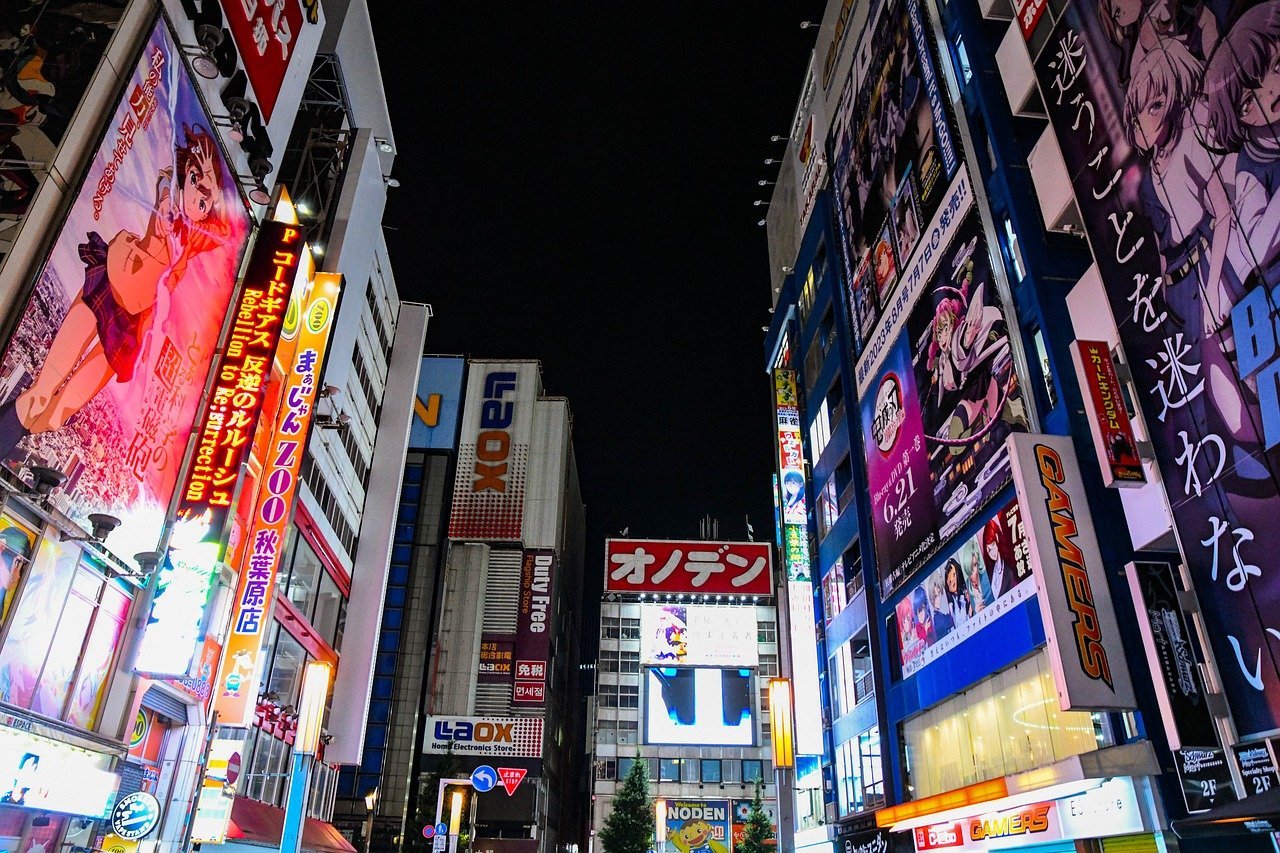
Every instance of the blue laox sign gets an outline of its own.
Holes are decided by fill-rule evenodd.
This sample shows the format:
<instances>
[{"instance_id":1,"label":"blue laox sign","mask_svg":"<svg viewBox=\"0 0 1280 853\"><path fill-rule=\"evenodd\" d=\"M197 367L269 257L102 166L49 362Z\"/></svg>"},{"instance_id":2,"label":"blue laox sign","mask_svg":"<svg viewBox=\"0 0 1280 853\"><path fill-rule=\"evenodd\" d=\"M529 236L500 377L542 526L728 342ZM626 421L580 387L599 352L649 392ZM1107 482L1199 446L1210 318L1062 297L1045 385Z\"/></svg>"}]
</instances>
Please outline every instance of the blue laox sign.
<instances>
[{"instance_id":1,"label":"blue laox sign","mask_svg":"<svg viewBox=\"0 0 1280 853\"><path fill-rule=\"evenodd\" d=\"M1277 318L1271 313L1280 296L1280 286L1268 292L1266 285L1258 285L1232 308L1231 323L1237 349L1239 371L1242 379L1255 378L1264 436L1265 447L1269 449L1280 443L1280 356L1280 348L1277 344Z\"/></svg>"},{"instance_id":2,"label":"blue laox sign","mask_svg":"<svg viewBox=\"0 0 1280 853\"><path fill-rule=\"evenodd\" d=\"M427 718L424 730L424 752L431 753L451 752L459 754L538 758L542 755L543 719L533 717L511 718L434 716Z\"/></svg>"}]
</instances>

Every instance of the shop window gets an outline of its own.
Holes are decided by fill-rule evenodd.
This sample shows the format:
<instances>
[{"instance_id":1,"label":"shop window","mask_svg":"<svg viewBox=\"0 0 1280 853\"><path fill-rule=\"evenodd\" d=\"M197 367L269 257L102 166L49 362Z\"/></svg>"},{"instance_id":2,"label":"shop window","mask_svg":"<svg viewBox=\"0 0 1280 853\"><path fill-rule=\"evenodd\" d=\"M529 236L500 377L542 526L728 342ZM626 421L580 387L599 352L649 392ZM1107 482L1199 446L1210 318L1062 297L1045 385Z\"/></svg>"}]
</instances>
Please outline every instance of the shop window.
<instances>
[{"instance_id":1,"label":"shop window","mask_svg":"<svg viewBox=\"0 0 1280 853\"><path fill-rule=\"evenodd\" d=\"M1113 742L1101 714L1060 710L1046 651L1042 652L997 674L906 722L903 731L911 796L915 799L952 790L966 785L1047 765L1074 755L1090 752Z\"/></svg>"},{"instance_id":2,"label":"shop window","mask_svg":"<svg viewBox=\"0 0 1280 853\"><path fill-rule=\"evenodd\" d=\"M94 720L131 600L125 588L107 580L91 563L81 562L82 551L72 545L46 539L41 543L13 602L10 629L0 653L0 699L44 715L88 728Z\"/></svg>"}]
</instances>

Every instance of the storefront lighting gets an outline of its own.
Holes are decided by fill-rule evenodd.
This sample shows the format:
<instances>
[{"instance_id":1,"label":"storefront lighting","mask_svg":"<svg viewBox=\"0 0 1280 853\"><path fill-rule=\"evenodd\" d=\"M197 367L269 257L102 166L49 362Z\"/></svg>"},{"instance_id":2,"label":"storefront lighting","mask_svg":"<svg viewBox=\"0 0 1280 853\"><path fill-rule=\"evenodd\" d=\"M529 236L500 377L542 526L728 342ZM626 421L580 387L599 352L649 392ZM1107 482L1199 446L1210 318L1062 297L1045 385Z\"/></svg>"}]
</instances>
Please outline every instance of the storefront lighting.
<instances>
[{"instance_id":1,"label":"storefront lighting","mask_svg":"<svg viewBox=\"0 0 1280 853\"><path fill-rule=\"evenodd\" d=\"M774 678L769 681L769 704L771 723L771 739L773 763L776 768L785 769L794 767L795 750L794 745L792 700L790 681L784 678Z\"/></svg>"},{"instance_id":2,"label":"storefront lighting","mask_svg":"<svg viewBox=\"0 0 1280 853\"><path fill-rule=\"evenodd\" d=\"M320 737L322 720L333 668L328 662L315 661L308 663L304 671L300 698L298 702L297 722L280 850L284 853L298 853L301 849L302 833L312 766Z\"/></svg>"},{"instance_id":3,"label":"storefront lighting","mask_svg":"<svg viewBox=\"0 0 1280 853\"><path fill-rule=\"evenodd\" d=\"M942 813L1003 799L1008 796L1008 788L1004 776L921 799L883 808L876 813L876 824L881 827L892 827L896 831L943 820ZM904 825L908 821L914 821L910 827Z\"/></svg>"}]
</instances>

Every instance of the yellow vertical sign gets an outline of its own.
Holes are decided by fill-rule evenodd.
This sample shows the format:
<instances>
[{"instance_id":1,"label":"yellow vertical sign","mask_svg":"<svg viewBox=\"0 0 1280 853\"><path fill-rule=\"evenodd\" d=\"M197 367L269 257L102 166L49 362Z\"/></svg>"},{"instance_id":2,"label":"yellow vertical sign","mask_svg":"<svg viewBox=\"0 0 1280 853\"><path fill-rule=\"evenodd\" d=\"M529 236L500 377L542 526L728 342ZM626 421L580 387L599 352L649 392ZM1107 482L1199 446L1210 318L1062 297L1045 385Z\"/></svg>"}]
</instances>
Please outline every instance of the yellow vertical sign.
<instances>
[{"instance_id":1,"label":"yellow vertical sign","mask_svg":"<svg viewBox=\"0 0 1280 853\"><path fill-rule=\"evenodd\" d=\"M258 660L270 618L277 576L297 488L297 482L321 379L320 375L342 284L341 275L317 272L303 302L292 365L283 383L281 400L260 478L250 523L240 551L238 584L227 640L214 689L215 705L221 723L246 726L252 723L258 689Z\"/></svg>"}]
</instances>

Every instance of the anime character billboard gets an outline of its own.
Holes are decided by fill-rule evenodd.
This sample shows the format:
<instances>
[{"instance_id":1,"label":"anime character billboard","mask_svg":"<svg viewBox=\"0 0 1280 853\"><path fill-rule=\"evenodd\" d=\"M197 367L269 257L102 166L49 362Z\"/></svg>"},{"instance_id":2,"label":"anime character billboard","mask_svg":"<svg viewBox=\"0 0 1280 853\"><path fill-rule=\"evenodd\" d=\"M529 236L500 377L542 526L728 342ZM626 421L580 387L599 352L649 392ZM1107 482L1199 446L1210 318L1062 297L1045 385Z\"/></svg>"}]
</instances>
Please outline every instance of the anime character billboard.
<instances>
[{"instance_id":1,"label":"anime character billboard","mask_svg":"<svg viewBox=\"0 0 1280 853\"><path fill-rule=\"evenodd\" d=\"M1076 1L1051 22L1047 15L1037 26L1049 33L1033 64L1060 145L1138 393L1237 728L1242 736L1280 728L1280 573L1267 557L1280 549L1280 530L1271 522L1278 494L1280 422L1280 362L1277 358L1274 289L1280 274L1280 4L1121 0L1098 3Z\"/></svg>"},{"instance_id":2,"label":"anime character billboard","mask_svg":"<svg viewBox=\"0 0 1280 853\"><path fill-rule=\"evenodd\" d=\"M927 15L916 0L889 0L878 11L875 24L866 30L870 43L859 47L871 57L867 63L855 62L837 108L832 135L833 185L838 193L837 217L856 328L868 330L886 303L919 241L920 223L930 221L960 163L929 34ZM867 257L874 277L869 279L861 267ZM865 333L854 344L861 347Z\"/></svg>"},{"instance_id":3,"label":"anime character billboard","mask_svg":"<svg viewBox=\"0 0 1280 853\"><path fill-rule=\"evenodd\" d=\"M0 460L15 472L29 465L52 466L68 477L54 501L74 519L105 511L123 520L112 538L112 550L125 555L155 548L235 282L237 260L250 226L233 172L218 147L180 53L161 20L151 34L0 362Z\"/></svg>"},{"instance_id":4,"label":"anime character billboard","mask_svg":"<svg viewBox=\"0 0 1280 853\"><path fill-rule=\"evenodd\" d=\"M891 344L879 352L879 365L859 389L864 443L882 595L886 597L991 500L1010 478L1004 439L1011 431L1028 429L1029 421L1014 364L1008 328L998 299L981 223L973 205L950 227L941 230L951 238L928 273L912 276L923 285L911 297L909 313Z\"/></svg>"},{"instance_id":5,"label":"anime character billboard","mask_svg":"<svg viewBox=\"0 0 1280 853\"><path fill-rule=\"evenodd\" d=\"M43 0L0 4L0 262L7 255L36 193L46 176L64 136L126 7L126 0Z\"/></svg>"}]
</instances>

